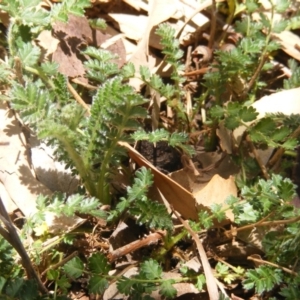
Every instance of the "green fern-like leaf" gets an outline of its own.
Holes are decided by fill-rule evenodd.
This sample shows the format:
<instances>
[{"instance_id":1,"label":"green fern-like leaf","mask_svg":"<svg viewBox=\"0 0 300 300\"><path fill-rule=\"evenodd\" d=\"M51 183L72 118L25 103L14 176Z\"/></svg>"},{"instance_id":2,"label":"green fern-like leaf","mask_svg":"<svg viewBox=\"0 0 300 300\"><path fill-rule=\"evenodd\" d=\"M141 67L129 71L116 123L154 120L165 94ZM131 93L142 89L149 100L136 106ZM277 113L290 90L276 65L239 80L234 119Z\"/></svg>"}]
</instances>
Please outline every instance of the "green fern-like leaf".
<instances>
[{"instance_id":1,"label":"green fern-like leaf","mask_svg":"<svg viewBox=\"0 0 300 300\"><path fill-rule=\"evenodd\" d=\"M143 130L138 130L131 136L137 141L146 140L152 143L155 143L161 141L167 141L171 147L177 147L181 149L186 153L190 155L194 154L194 150L190 146L186 144L188 140L188 135L184 133L179 133L175 132L171 134L167 131L164 129L158 129L156 130L148 133Z\"/></svg>"},{"instance_id":2,"label":"green fern-like leaf","mask_svg":"<svg viewBox=\"0 0 300 300\"><path fill-rule=\"evenodd\" d=\"M49 76L57 75L58 73L58 69L59 65L55 62L51 62L47 61L42 63L41 64L41 68L43 72L44 73L48 75Z\"/></svg>"},{"instance_id":3,"label":"green fern-like leaf","mask_svg":"<svg viewBox=\"0 0 300 300\"><path fill-rule=\"evenodd\" d=\"M126 210L133 216L139 215L139 222L153 228L160 228L171 229L173 225L170 217L167 211L165 206L157 202L153 202L146 196L149 189L153 183L153 176L150 170L143 167L136 172L134 182L132 186L127 188L127 198L122 198L118 204L115 211L113 211L108 219L111 220L115 219L117 216L121 214Z\"/></svg>"},{"instance_id":4,"label":"green fern-like leaf","mask_svg":"<svg viewBox=\"0 0 300 300\"><path fill-rule=\"evenodd\" d=\"M33 222L39 221L44 221L44 212L47 211L53 212L58 215L74 216L76 212L77 213L85 214L89 214L96 217L102 218L106 218L106 213L99 209L100 205L100 201L97 199L92 197L86 198L85 196L78 194L72 194L66 201L63 194L56 193L52 198L40 197L38 205L39 211L34 217ZM41 213L41 215L38 214Z\"/></svg>"},{"instance_id":5,"label":"green fern-like leaf","mask_svg":"<svg viewBox=\"0 0 300 300\"><path fill-rule=\"evenodd\" d=\"M109 283L107 279L102 277L103 276L95 275L90 278L88 286L89 292L95 294L103 294L108 287L109 285Z\"/></svg>"},{"instance_id":6,"label":"green fern-like leaf","mask_svg":"<svg viewBox=\"0 0 300 300\"><path fill-rule=\"evenodd\" d=\"M12 87L10 98L12 102L12 108L13 108L21 112L21 115L24 121L29 123L35 126L38 122L47 118L49 114L50 104L53 99L52 95L47 90L39 88L39 86L34 83L28 84L24 87L16 83Z\"/></svg>"},{"instance_id":7,"label":"green fern-like leaf","mask_svg":"<svg viewBox=\"0 0 300 300\"><path fill-rule=\"evenodd\" d=\"M171 279L169 280L163 281L161 285L160 284L160 288L159 292L160 294L168 299L173 299L175 298L177 294L177 290L175 289L173 285L175 282L175 281Z\"/></svg>"},{"instance_id":8,"label":"green fern-like leaf","mask_svg":"<svg viewBox=\"0 0 300 300\"><path fill-rule=\"evenodd\" d=\"M89 22L90 26L95 29L100 29L105 30L107 28L107 24L106 24L105 20L100 18L101 19L90 19Z\"/></svg>"},{"instance_id":9,"label":"green fern-like leaf","mask_svg":"<svg viewBox=\"0 0 300 300\"><path fill-rule=\"evenodd\" d=\"M163 47L162 53L165 54L165 58L166 62L172 66L173 70L171 74L171 78L174 82L174 85L172 89L163 85L161 87L159 91L162 95L166 96L169 101L171 101L173 96L178 99L178 104L182 94L181 85L184 81L184 78L179 73L184 70L184 65L179 62L183 55L183 51L180 48L179 40L174 39L175 34L175 30L167 24L163 23L158 26L156 32L161 38L160 42ZM155 78L155 80L152 80L152 85L158 84L162 84ZM175 107L179 112L183 111L181 107L177 106L179 107Z\"/></svg>"},{"instance_id":10,"label":"green fern-like leaf","mask_svg":"<svg viewBox=\"0 0 300 300\"><path fill-rule=\"evenodd\" d=\"M88 265L91 272L98 275L107 275L110 270L110 266L104 254L97 252L99 253L94 253L88 260Z\"/></svg>"},{"instance_id":11,"label":"green fern-like leaf","mask_svg":"<svg viewBox=\"0 0 300 300\"><path fill-rule=\"evenodd\" d=\"M60 105L64 105L70 102L70 95L67 86L67 80L66 76L65 76L60 73L58 73L53 80L53 82L55 86L54 92L57 98L56 100Z\"/></svg>"},{"instance_id":12,"label":"green fern-like leaf","mask_svg":"<svg viewBox=\"0 0 300 300\"><path fill-rule=\"evenodd\" d=\"M54 20L58 20L63 22L67 22L69 14L72 14L78 16L84 16L84 10L90 6L92 4L87 0L71 0L69 1L64 1L61 3L54 5L52 9L51 10L51 16Z\"/></svg>"},{"instance_id":13,"label":"green fern-like leaf","mask_svg":"<svg viewBox=\"0 0 300 300\"><path fill-rule=\"evenodd\" d=\"M63 268L64 268L64 270L67 274L69 276L73 278L77 278L81 276L84 270L84 266L82 261L77 257L74 257L74 258L66 263Z\"/></svg>"},{"instance_id":14,"label":"green fern-like leaf","mask_svg":"<svg viewBox=\"0 0 300 300\"><path fill-rule=\"evenodd\" d=\"M288 79L284 79L284 89L289 89L296 88L300 86L300 68L295 60L289 60L288 63L288 65L292 72L292 76Z\"/></svg>"},{"instance_id":15,"label":"green fern-like leaf","mask_svg":"<svg viewBox=\"0 0 300 300\"><path fill-rule=\"evenodd\" d=\"M254 288L255 288L255 291L259 294L270 291L277 285L282 281L282 274L281 270L277 269L274 269L267 266L259 266L261 267L254 269L256 270L248 270L245 274L246 278L243 282L243 286L248 290Z\"/></svg>"},{"instance_id":16,"label":"green fern-like leaf","mask_svg":"<svg viewBox=\"0 0 300 300\"><path fill-rule=\"evenodd\" d=\"M34 46L30 43L24 43L22 47L19 50L17 55L18 55L24 66L32 66L36 65L39 59L41 54L41 50L37 47Z\"/></svg>"},{"instance_id":17,"label":"green fern-like leaf","mask_svg":"<svg viewBox=\"0 0 300 300\"><path fill-rule=\"evenodd\" d=\"M146 225L151 228L162 229L166 229L170 230L174 227L171 219L168 214L166 207L160 203L154 202L150 199L146 197L141 197L129 210L130 214L134 216L135 215L139 215L138 222Z\"/></svg>"}]
</instances>

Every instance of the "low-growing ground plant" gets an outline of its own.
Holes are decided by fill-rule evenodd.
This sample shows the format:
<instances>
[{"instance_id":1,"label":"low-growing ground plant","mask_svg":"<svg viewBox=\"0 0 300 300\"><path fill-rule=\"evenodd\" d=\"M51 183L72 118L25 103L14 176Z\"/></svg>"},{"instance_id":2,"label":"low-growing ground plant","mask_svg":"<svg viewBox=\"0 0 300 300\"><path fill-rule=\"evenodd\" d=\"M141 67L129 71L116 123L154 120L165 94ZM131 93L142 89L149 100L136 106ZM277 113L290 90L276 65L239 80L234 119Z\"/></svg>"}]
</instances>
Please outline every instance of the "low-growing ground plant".
<instances>
[{"instance_id":1,"label":"low-growing ground plant","mask_svg":"<svg viewBox=\"0 0 300 300\"><path fill-rule=\"evenodd\" d=\"M160 38L165 62L171 66L171 76L166 80L143 65L138 71L131 62L119 68L115 62L116 54L87 45L82 51L85 58L86 78L96 87L89 95L90 106L82 105L70 91L70 86L80 95L78 84L71 85L67 77L58 71L58 64L44 59L41 49L34 41L40 32L53 26L55 21L67 21L70 14L82 16L91 3L87 0L65 1L54 5L48 10L39 5L40 1L2 0L0 9L8 13L10 21L3 43L6 55L0 61L1 98L19 115L25 129L55 149L56 159L62 161L81 181L78 192L68 196L56 192L51 198L40 194L36 202L38 212L22 224L19 237L32 263L39 272L38 276L48 283L44 288L34 279L27 279L25 270L17 262L16 248L5 234L5 217L0 218L0 291L4 299L66 299L73 283L82 278L89 293L102 295L111 282L117 281L117 290L131 299L151 299L151 293L157 289L162 298L175 299L177 292L174 283L190 282L200 291L206 291L208 284L201 268L198 272L188 267L182 262L177 265L181 276L175 279L166 279L163 272L167 270L168 257L177 245L190 242L189 232L182 228L178 229L164 204L152 200L149 191L153 184L153 173L144 167L130 173L127 152L119 143L145 141L153 144L165 142L181 154L192 158L198 146L193 137L194 132L201 131L202 145L206 151L214 151L219 148L218 129L225 127L230 136L240 126L245 126L245 131L238 144L234 142L230 156L239 170L236 179L239 190L238 196L229 196L224 205L213 205L210 212L200 211L197 220L189 221L193 230L203 237L203 244L211 254L210 263L219 286L236 283L250 295L256 295L262 299L300 299L299 288L299 210L293 205L296 195L296 187L289 177L299 143L300 115L285 116L280 112L257 119L258 113L251 105L269 88L265 79L271 68L270 59L279 49L279 44L272 39L272 34L299 26L299 15L289 18L285 11L292 3L288 1L270 2L270 19L262 11L262 6L256 1L248 0L243 4L229 5L228 25L239 38L229 51L220 50L226 36L221 37L211 59L202 66L208 70L196 89L192 107L187 114L184 86L187 80L184 76L183 51L172 27L164 23L157 27L156 33ZM84 215L92 224L104 218L109 229L130 218L149 233L151 229L164 231L161 245L149 249L149 256L139 262L139 274L129 277L112 273L113 263L104 251L92 253L70 253L73 243L86 229L81 227L75 232L61 232L53 237L45 225L45 216L48 212L67 216ZM263 227L264 233L258 253L249 256L241 265L222 258L225 254L217 252L218 242L214 235L226 237L228 244L234 244L242 231L253 231ZM167 126L161 122L156 130L149 131L149 113L146 108L150 101L142 92L136 92L128 81L137 74L145 86L164 98L174 114L174 122ZM284 168L275 169L272 165L262 165L255 150L269 148L278 149ZM289 61L293 76L281 84L284 89L299 87L299 69L295 61ZM112 181L121 173L127 173L131 183L122 193L114 193ZM226 219L226 210L231 210L235 219L230 226L216 227L216 220L220 223ZM225 290L221 288L219 299L230 299ZM110 205L109 211L101 209L101 205ZM274 21L277 14L282 16L281 22ZM254 18L254 13L259 13L260 19Z\"/></svg>"}]
</instances>

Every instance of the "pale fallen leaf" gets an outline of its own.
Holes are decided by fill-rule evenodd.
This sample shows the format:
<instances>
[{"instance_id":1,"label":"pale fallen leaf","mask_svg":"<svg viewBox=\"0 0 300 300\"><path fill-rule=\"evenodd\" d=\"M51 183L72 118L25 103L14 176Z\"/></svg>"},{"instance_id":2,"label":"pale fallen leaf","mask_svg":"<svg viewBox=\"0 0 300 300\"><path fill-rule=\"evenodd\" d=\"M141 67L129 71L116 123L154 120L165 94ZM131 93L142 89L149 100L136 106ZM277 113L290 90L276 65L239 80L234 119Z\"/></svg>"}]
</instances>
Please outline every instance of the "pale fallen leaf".
<instances>
[{"instance_id":1,"label":"pale fallen leaf","mask_svg":"<svg viewBox=\"0 0 300 300\"><path fill-rule=\"evenodd\" d=\"M2 144L0 147L0 179L4 186L9 196L14 203L22 212L27 217L36 212L36 197L40 194L47 195L51 195L51 191L38 181L34 176L30 168L28 161L28 151L26 147L26 140L23 133L22 128L19 123L15 118L11 110L7 109L6 105L2 101L0 104L0 135ZM5 208L12 207L9 203ZM8 214L13 211L8 210Z\"/></svg>"},{"instance_id":2,"label":"pale fallen leaf","mask_svg":"<svg viewBox=\"0 0 300 300\"><path fill-rule=\"evenodd\" d=\"M77 216L71 216L59 215L58 217L56 213L48 212L46 212L45 217L46 225L47 223L49 233L56 235L64 233L67 233L73 230L78 227L86 221L86 220L81 218Z\"/></svg>"},{"instance_id":3,"label":"pale fallen leaf","mask_svg":"<svg viewBox=\"0 0 300 300\"><path fill-rule=\"evenodd\" d=\"M300 88L295 88L293 89L285 90L263 97L252 105L259 113L258 118L264 117L266 113L275 113L280 112L286 115L296 114L300 114Z\"/></svg>"},{"instance_id":4,"label":"pale fallen leaf","mask_svg":"<svg viewBox=\"0 0 300 300\"><path fill-rule=\"evenodd\" d=\"M255 108L259 114L257 119L264 117L268 113L282 113L286 115L300 114L300 88L293 88L295 89L285 90L266 96L262 97L261 99L257 101L253 104L251 106ZM242 135L246 129L246 126L241 126L234 130L233 134L238 144L240 143ZM248 125L253 122L249 122Z\"/></svg>"},{"instance_id":5,"label":"pale fallen leaf","mask_svg":"<svg viewBox=\"0 0 300 300\"><path fill-rule=\"evenodd\" d=\"M126 62L128 61L134 52L136 48L136 45L127 39L126 40L125 34L122 33L121 35L121 39L123 43L125 48L126 58ZM114 37L116 36L120 36L120 33L113 28L113 27L108 25L106 29L106 33L110 36ZM105 42L101 44L101 46L103 49L107 49L107 43Z\"/></svg>"},{"instance_id":6,"label":"pale fallen leaf","mask_svg":"<svg viewBox=\"0 0 300 300\"><path fill-rule=\"evenodd\" d=\"M194 271L197 273L199 272L202 266L202 265L199 260L197 256L194 257L188 261L183 264L183 266L185 266Z\"/></svg>"},{"instance_id":7,"label":"pale fallen leaf","mask_svg":"<svg viewBox=\"0 0 300 300\"><path fill-rule=\"evenodd\" d=\"M211 170L204 171L198 168L199 175L195 175L191 170L185 168L171 173L169 175L170 177L194 195L202 190L216 174L224 178L228 178L231 176L235 175L239 172L239 168L234 164L230 156L226 154L225 157L223 153L212 152L202 152L195 155L193 159L194 161L199 163L204 168L208 168Z\"/></svg>"},{"instance_id":8,"label":"pale fallen leaf","mask_svg":"<svg viewBox=\"0 0 300 300\"><path fill-rule=\"evenodd\" d=\"M108 287L105 291L103 296L103 300L118 299L127 299L130 297L125 295L120 293L118 290L116 281L113 281ZM129 269L123 274L124 277L129 278L131 277L139 274L139 268L132 266L133 267L128 266ZM114 274L118 272L116 270L110 271L109 275L113 276Z\"/></svg>"},{"instance_id":9,"label":"pale fallen leaf","mask_svg":"<svg viewBox=\"0 0 300 300\"><path fill-rule=\"evenodd\" d=\"M70 195L75 192L78 187L80 183L78 178L71 173L70 169L66 169L66 165L63 163L56 160L54 154L54 149L44 143L39 141L36 137L31 136L29 139L29 143L31 148L31 162L38 180L48 188L52 191L58 191L66 193Z\"/></svg>"},{"instance_id":10,"label":"pale fallen leaf","mask_svg":"<svg viewBox=\"0 0 300 300\"><path fill-rule=\"evenodd\" d=\"M204 25L208 24L209 20L205 16L199 13L208 7L212 5L212 0L207 0L199 4L193 5L192 10L189 15L184 14L183 20L179 20L174 24L169 24L177 30L173 39L178 38L181 44L186 44L186 40L188 40L191 33L199 29L202 29ZM157 73L159 74L164 73L168 73L170 68L170 64L165 64L164 59L161 63L152 70L152 73ZM184 9L180 8L179 11L182 12L190 10L188 9ZM197 17L199 15L201 16L201 20L197 21ZM195 29L192 30L187 26L191 26ZM193 26L192 23L196 23L196 26ZM183 4L187 6L191 6L185 3Z\"/></svg>"},{"instance_id":11,"label":"pale fallen leaf","mask_svg":"<svg viewBox=\"0 0 300 300\"><path fill-rule=\"evenodd\" d=\"M138 16L130 14L110 13L109 16L116 21L119 25L121 32L128 38L133 40L138 41L142 39L145 33L146 27L147 27L148 17L143 15L138 15Z\"/></svg>"},{"instance_id":12,"label":"pale fallen leaf","mask_svg":"<svg viewBox=\"0 0 300 300\"><path fill-rule=\"evenodd\" d=\"M49 30L45 30L41 32L37 38L37 42L39 46L43 48L45 52L45 58L48 59L50 55L52 55L56 50L58 46L59 42L59 40L53 37L52 32Z\"/></svg>"},{"instance_id":13,"label":"pale fallen leaf","mask_svg":"<svg viewBox=\"0 0 300 300\"><path fill-rule=\"evenodd\" d=\"M296 34L290 31L285 30L279 33L272 33L272 38L280 44L282 50L284 51L290 56L299 61L300 59L300 50L299 52L300 44L300 37ZM266 11L264 15L268 20L273 22L273 24L280 22L283 18L283 14L276 13L274 14L270 12L272 8L271 3L267 1L263 1L267 3L262 3ZM253 16L254 20L261 21L261 15L258 13L254 13Z\"/></svg>"},{"instance_id":14,"label":"pale fallen leaf","mask_svg":"<svg viewBox=\"0 0 300 300\"><path fill-rule=\"evenodd\" d=\"M149 23L149 27L151 27L147 29L150 30L155 26L169 19L174 16L177 11L178 11L180 3L178 0L149 0L149 10L148 14L150 19ZM149 30L148 33L150 32Z\"/></svg>"},{"instance_id":15,"label":"pale fallen leaf","mask_svg":"<svg viewBox=\"0 0 300 300\"><path fill-rule=\"evenodd\" d=\"M176 297L180 297L186 294L199 294L200 292L195 286L194 284L185 282L180 282L182 283L176 283L172 285L175 289L176 289L177 293ZM174 279L174 280L182 278L182 275L178 273L170 272L163 272L162 274L162 278L165 279ZM152 297L157 300L161 300L162 298L158 291L157 290L151 293L151 297Z\"/></svg>"},{"instance_id":16,"label":"pale fallen leaf","mask_svg":"<svg viewBox=\"0 0 300 300\"><path fill-rule=\"evenodd\" d=\"M227 179L225 179L220 176L216 174L212 178L203 189L196 193L194 193L196 200L197 206L202 207L203 205L209 207L213 204L219 204L223 205L227 197L231 195L233 196L237 196L237 189L234 178L235 177L231 176ZM226 210L225 214L228 219L232 221L234 220L234 216L231 210Z\"/></svg>"},{"instance_id":17,"label":"pale fallen leaf","mask_svg":"<svg viewBox=\"0 0 300 300\"><path fill-rule=\"evenodd\" d=\"M178 20L175 25L176 32L180 30L181 26L183 29L181 33L178 37L181 44L186 44L186 42L190 40L191 36L199 29L203 30L204 26L208 24L210 20L203 14L199 11L201 11L212 3L207 1L200 4L196 1L190 1L189 3L185 3L181 1L183 3L177 11L177 14L173 17ZM199 12L196 15L195 12ZM193 17L189 20L192 15ZM187 22L185 21L190 20Z\"/></svg>"},{"instance_id":18,"label":"pale fallen leaf","mask_svg":"<svg viewBox=\"0 0 300 300\"><path fill-rule=\"evenodd\" d=\"M37 212L36 201L38 195L51 196L53 192L36 179L29 165L28 160L29 151L26 146L28 146L20 124L11 110L10 111L2 101L0 104L0 137L2 143L0 147L0 179L2 183L0 186L0 193L7 211L10 215L17 207L27 218ZM85 220L77 217L51 217L51 213L46 212L46 222L50 233L54 232L69 231L82 224Z\"/></svg>"},{"instance_id":19,"label":"pale fallen leaf","mask_svg":"<svg viewBox=\"0 0 300 300\"><path fill-rule=\"evenodd\" d=\"M148 11L148 6L147 1L139 0L123 0L123 2L124 2L131 6L138 11L142 10L147 11Z\"/></svg>"},{"instance_id":20,"label":"pale fallen leaf","mask_svg":"<svg viewBox=\"0 0 300 300\"><path fill-rule=\"evenodd\" d=\"M155 60L155 64L151 64L149 57L148 47L150 34L153 27L168 19L173 16L177 9L176 2L168 0L150 0L150 8L148 12L148 17L143 18L143 23L139 23L135 22L131 25L135 32L140 31L140 38L137 47L130 60L134 65L138 73L140 66L147 66L151 71L157 63ZM130 80L130 84L138 91L143 83L139 80L135 78ZM137 28L136 24L140 24ZM130 14L130 19L132 17ZM124 32L122 28L120 29ZM129 21L132 22L132 20Z\"/></svg>"},{"instance_id":21,"label":"pale fallen leaf","mask_svg":"<svg viewBox=\"0 0 300 300\"><path fill-rule=\"evenodd\" d=\"M8 213L10 213L17 209L18 208L14 202L13 202L5 188L1 181L0 182L0 196L3 203Z\"/></svg>"}]
</instances>

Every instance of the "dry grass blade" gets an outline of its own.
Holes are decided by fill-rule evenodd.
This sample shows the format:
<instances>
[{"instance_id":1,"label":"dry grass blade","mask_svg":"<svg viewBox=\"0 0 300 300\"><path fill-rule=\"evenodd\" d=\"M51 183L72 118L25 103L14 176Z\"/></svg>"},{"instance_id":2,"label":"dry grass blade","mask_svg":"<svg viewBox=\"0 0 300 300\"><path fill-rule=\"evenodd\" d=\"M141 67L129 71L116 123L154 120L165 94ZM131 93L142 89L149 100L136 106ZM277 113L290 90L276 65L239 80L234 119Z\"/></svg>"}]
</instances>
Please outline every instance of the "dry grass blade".
<instances>
[{"instance_id":1,"label":"dry grass blade","mask_svg":"<svg viewBox=\"0 0 300 300\"><path fill-rule=\"evenodd\" d=\"M195 232L192 229L187 222L182 219L177 212L173 210L174 213L186 229L191 235L196 244L201 261L204 271L206 279L206 283L209 296L210 300L218 300L219 298L219 294L217 284L212 272L208 259L202 244L199 238Z\"/></svg>"}]
</instances>

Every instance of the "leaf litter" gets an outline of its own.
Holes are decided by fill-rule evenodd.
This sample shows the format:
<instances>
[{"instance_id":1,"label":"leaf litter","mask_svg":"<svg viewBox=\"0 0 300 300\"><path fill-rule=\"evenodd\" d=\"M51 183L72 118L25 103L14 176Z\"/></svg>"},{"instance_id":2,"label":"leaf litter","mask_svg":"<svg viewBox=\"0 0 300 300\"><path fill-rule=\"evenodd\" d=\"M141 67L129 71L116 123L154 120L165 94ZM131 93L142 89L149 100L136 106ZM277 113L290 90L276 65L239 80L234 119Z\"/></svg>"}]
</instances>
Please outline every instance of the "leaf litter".
<instances>
[{"instance_id":1,"label":"leaf litter","mask_svg":"<svg viewBox=\"0 0 300 300\"><path fill-rule=\"evenodd\" d=\"M109 34L91 28L86 18L70 16L68 23L56 23L53 32L43 31L36 41L44 49L47 59L58 62L60 72L72 80L77 79L83 84L88 84L83 63L85 58L80 52L82 45L102 46L115 35L117 39L106 48L119 56L118 67L131 60L136 66L147 65L153 71L159 70L158 66L164 64L163 60L158 58L152 49L161 49L157 38L154 34L154 27L165 21L176 20L172 25L176 27L181 45L186 46L192 44L190 40L199 29L204 30L210 21L201 12L196 1L139 1L127 1L127 13L123 12L114 1L103 1L111 11L108 15L118 28L111 27ZM119 143L128 150L130 158L137 164L151 169L154 175L154 185L169 210L175 209L185 219L197 220L199 211L210 211L212 204L222 204L229 195L237 196L237 189L234 178L238 171L225 153L225 159L220 159L220 150L205 154L198 150L193 160L193 169L184 164L181 170L165 175L127 143ZM41 154L36 154L33 147L28 160L26 146L30 147L17 123L6 108L2 106L1 130L2 140L1 150L2 167L1 174L1 199L7 198L10 203L4 203L10 214L18 208L26 217L33 213L37 194L50 195L53 189L47 181L39 180L39 175L34 173L35 154L41 159ZM222 230L208 231L203 243L209 244L211 248L207 254L215 253L223 259L231 259L245 262L247 257L261 254L261 240L265 232L257 228L250 234L246 232L245 236L234 234L234 226L229 230L234 237L233 241ZM163 240L164 234L160 233L147 244L142 243L141 235L152 235L148 232L143 232L137 224L120 223L118 227L112 231L105 228L105 224L100 225L101 229L109 234L108 244L110 248L108 253L134 242L138 245L133 252L126 253L123 263L131 267L122 275L129 276L138 274L139 268L134 265L143 259L143 251L147 251L147 247L152 248ZM275 93L264 97L253 104L259 113L259 117L265 114L279 111L288 115L300 113L299 97L299 88ZM245 129L237 128L232 135L220 127L218 133L221 150L231 154ZM277 36L286 54L299 60L299 52L295 47L298 36L287 31ZM173 286L177 289L177 297L190 294L201 294L197 299L205 299L207 294L188 283L181 283ZM186 263L198 259L194 251L187 253L189 248L187 247L182 251L185 256L173 253L173 260ZM125 299L125 295L117 295L116 284L111 283L104 295L104 299L112 299L117 296ZM175 269L163 273L166 278L182 276L174 271L179 265L175 265ZM224 226L235 222L230 210L227 214L227 224L220 224L215 220L217 226ZM167 118L163 117L169 113L161 111L155 118L167 121L164 126L169 126ZM199 268L204 262L199 261L189 269ZM90 243L88 252L100 249ZM191 18L195 9L200 11L186 24L185 20ZM79 218L74 222L78 227L84 220ZM53 166L53 172L61 173L59 168ZM141 89L140 84L132 83L137 90ZM159 294L153 293L154 299L161 299ZM232 294L231 299L243 299ZM266 164L269 160L270 154L264 160ZM7 16L0 16L3 23ZM211 170L206 171L206 166L212 166ZM66 225L67 221L60 220L61 224ZM108 243L103 237L103 244ZM96 4L101 7L102 1ZM130 14L134 9L136 14ZM161 105L163 99L158 99ZM197 156L202 160L197 162ZM9 132L7 128L14 130ZM258 154L263 156L265 152ZM18 190L14 189L18 185ZM87 240L91 237L87 235Z\"/></svg>"}]
</instances>

